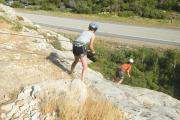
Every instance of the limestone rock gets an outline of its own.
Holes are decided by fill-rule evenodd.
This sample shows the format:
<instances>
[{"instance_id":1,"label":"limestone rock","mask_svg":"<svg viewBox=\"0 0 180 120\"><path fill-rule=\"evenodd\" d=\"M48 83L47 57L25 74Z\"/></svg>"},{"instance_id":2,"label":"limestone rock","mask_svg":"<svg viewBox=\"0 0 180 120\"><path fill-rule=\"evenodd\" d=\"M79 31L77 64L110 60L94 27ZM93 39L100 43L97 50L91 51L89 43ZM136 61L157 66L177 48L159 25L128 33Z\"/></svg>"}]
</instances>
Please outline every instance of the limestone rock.
<instances>
[{"instance_id":1,"label":"limestone rock","mask_svg":"<svg viewBox=\"0 0 180 120\"><path fill-rule=\"evenodd\" d=\"M13 107L14 103L12 103L10 104L1 106L1 110L6 111L10 111Z\"/></svg>"},{"instance_id":2,"label":"limestone rock","mask_svg":"<svg viewBox=\"0 0 180 120\"><path fill-rule=\"evenodd\" d=\"M10 7L8 6L6 6L2 4L0 4L0 15L5 16L12 20L16 20L17 18L15 11Z\"/></svg>"},{"instance_id":3,"label":"limestone rock","mask_svg":"<svg viewBox=\"0 0 180 120\"><path fill-rule=\"evenodd\" d=\"M37 29L40 29L40 26L39 25L35 25L33 26Z\"/></svg>"},{"instance_id":4,"label":"limestone rock","mask_svg":"<svg viewBox=\"0 0 180 120\"><path fill-rule=\"evenodd\" d=\"M79 107L84 104L87 97L87 89L85 84L80 80L74 80L70 81L64 80L48 80L50 81L45 81L41 83L30 86L24 88L18 96L16 100L12 103L2 106L0 109L4 111L5 112L0 113L1 120L17 119L19 120L27 118L33 120L41 120L45 118L47 120L56 120L57 116L58 117L56 113L54 111L51 116L50 112L47 116L42 114L40 105L43 100L41 100L42 98L46 99L51 98L51 99L55 99L58 97L65 101L65 102L70 103L74 106L77 107ZM36 94L36 97L33 96Z\"/></svg>"},{"instance_id":5,"label":"limestone rock","mask_svg":"<svg viewBox=\"0 0 180 120\"><path fill-rule=\"evenodd\" d=\"M59 41L61 45L64 50L68 50L68 51L72 50L72 44L68 38L66 38L63 36L59 34L58 37L58 41Z\"/></svg>"},{"instance_id":6,"label":"limestone rock","mask_svg":"<svg viewBox=\"0 0 180 120\"><path fill-rule=\"evenodd\" d=\"M25 25L33 26L33 23L28 19L24 17L22 17L22 16L17 14L11 7L1 4L0 5L0 15L5 17L8 18L8 19L13 21L14 20L18 21Z\"/></svg>"},{"instance_id":7,"label":"limestone rock","mask_svg":"<svg viewBox=\"0 0 180 120\"><path fill-rule=\"evenodd\" d=\"M50 39L54 40L52 39L56 40L57 40L57 41L60 45L62 49L62 50L67 51L73 50L72 49L72 43L69 41L71 40L55 32L47 30L42 30L39 32L42 32L46 38Z\"/></svg>"},{"instance_id":8,"label":"limestone rock","mask_svg":"<svg viewBox=\"0 0 180 120\"><path fill-rule=\"evenodd\" d=\"M82 105L85 101L87 97L87 90L86 86L81 80L77 79L73 80L65 80L67 81L62 80L56 81L46 81L37 85L38 86L42 89L40 90L45 92L39 92L40 96L47 96L53 98L53 97L57 97L57 96L61 98L61 97L66 101L71 101L71 103L77 105L77 106Z\"/></svg>"}]
</instances>

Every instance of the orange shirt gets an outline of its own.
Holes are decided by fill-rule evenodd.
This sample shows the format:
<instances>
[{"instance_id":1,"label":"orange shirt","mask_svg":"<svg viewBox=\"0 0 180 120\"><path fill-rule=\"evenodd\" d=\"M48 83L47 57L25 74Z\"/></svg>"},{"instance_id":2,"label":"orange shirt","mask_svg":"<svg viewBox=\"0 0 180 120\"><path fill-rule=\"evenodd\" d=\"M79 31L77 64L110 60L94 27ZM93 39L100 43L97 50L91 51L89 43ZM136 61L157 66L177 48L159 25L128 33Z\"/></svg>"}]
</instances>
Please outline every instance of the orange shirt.
<instances>
[{"instance_id":1,"label":"orange shirt","mask_svg":"<svg viewBox=\"0 0 180 120\"><path fill-rule=\"evenodd\" d=\"M120 67L121 70L126 72L130 72L131 70L131 66L133 65L129 64L122 64Z\"/></svg>"}]
</instances>

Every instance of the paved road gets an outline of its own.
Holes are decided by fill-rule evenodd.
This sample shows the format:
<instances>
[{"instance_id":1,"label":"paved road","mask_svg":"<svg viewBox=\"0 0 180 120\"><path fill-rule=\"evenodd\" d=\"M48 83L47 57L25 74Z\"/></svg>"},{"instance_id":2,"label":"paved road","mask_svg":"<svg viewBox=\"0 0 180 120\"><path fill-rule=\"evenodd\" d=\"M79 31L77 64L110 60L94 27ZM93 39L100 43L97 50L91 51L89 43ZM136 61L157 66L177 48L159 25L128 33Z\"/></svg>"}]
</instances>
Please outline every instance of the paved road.
<instances>
[{"instance_id":1,"label":"paved road","mask_svg":"<svg viewBox=\"0 0 180 120\"><path fill-rule=\"evenodd\" d=\"M174 45L180 46L180 30L165 29L148 27L144 27L129 25L118 24L106 23L98 22L99 26L99 30L98 30L97 34L105 36L111 36L115 37L126 38L132 40L146 41L149 42L165 44ZM38 24L44 26L50 27L63 29L75 31L81 31L88 28L87 27L87 26L91 21L76 19L66 18L62 17L58 17L43 15L32 14L26 13L18 13L21 15L29 19L36 24Z\"/></svg>"}]
</instances>

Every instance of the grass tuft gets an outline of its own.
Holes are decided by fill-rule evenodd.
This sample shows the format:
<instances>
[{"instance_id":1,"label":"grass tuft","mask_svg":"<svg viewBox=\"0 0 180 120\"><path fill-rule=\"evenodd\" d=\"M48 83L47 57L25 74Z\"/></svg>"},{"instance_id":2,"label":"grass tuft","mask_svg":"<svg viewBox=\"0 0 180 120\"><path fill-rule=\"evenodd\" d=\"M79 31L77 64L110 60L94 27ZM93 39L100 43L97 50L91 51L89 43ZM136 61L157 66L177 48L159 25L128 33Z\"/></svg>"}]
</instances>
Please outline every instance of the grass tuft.
<instances>
[{"instance_id":1,"label":"grass tuft","mask_svg":"<svg viewBox=\"0 0 180 120\"><path fill-rule=\"evenodd\" d=\"M12 29L18 32L22 31L23 27L23 25L19 22L15 21L15 22L11 24L13 25Z\"/></svg>"},{"instance_id":2,"label":"grass tuft","mask_svg":"<svg viewBox=\"0 0 180 120\"><path fill-rule=\"evenodd\" d=\"M25 27L31 30L33 30L37 31L37 27L30 25L25 25Z\"/></svg>"},{"instance_id":3,"label":"grass tuft","mask_svg":"<svg viewBox=\"0 0 180 120\"><path fill-rule=\"evenodd\" d=\"M8 24L12 25L12 30L14 30L18 32L22 31L23 27L23 26L20 22L16 21L12 21L2 16L0 16L0 22L6 22Z\"/></svg>"},{"instance_id":4,"label":"grass tuft","mask_svg":"<svg viewBox=\"0 0 180 120\"><path fill-rule=\"evenodd\" d=\"M2 16L0 16L0 22L5 22L9 24L12 22L6 18Z\"/></svg>"},{"instance_id":5,"label":"grass tuft","mask_svg":"<svg viewBox=\"0 0 180 120\"><path fill-rule=\"evenodd\" d=\"M43 102L41 105L42 110L43 114L51 113L56 112L60 120L126 120L125 116L122 113L117 107L106 100L103 99L96 95L92 95L87 98L85 104L79 107L76 107L69 102L67 103L62 97L50 98L45 97L43 98ZM73 101L72 102L73 104Z\"/></svg>"}]
</instances>

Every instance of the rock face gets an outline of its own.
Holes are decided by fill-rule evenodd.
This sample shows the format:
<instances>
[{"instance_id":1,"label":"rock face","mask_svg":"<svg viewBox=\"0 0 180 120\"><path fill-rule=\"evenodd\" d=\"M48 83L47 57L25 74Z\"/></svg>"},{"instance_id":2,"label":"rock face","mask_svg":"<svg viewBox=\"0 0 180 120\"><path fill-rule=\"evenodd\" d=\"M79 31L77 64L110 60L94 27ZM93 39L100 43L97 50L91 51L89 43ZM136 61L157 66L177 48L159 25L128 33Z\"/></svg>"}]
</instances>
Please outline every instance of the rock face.
<instances>
[{"instance_id":1,"label":"rock face","mask_svg":"<svg viewBox=\"0 0 180 120\"><path fill-rule=\"evenodd\" d=\"M180 118L180 114L178 112L180 108L180 104L179 101L169 96L159 92L153 91L147 89L131 87L124 85L116 87L111 87L115 85L113 85L109 84L109 87L106 87L105 92L101 92L104 94L105 94L108 99L117 105L122 108L122 109L127 115L129 119L136 120L177 120ZM96 86L95 84L96 89L98 89L98 91L102 91L102 89L104 89L102 85ZM114 91L116 92L111 92Z\"/></svg>"},{"instance_id":2,"label":"rock face","mask_svg":"<svg viewBox=\"0 0 180 120\"><path fill-rule=\"evenodd\" d=\"M68 38L66 38L63 36L59 34L57 34L57 33L52 31L46 30L47 31L43 31L45 32L45 36L50 39L54 39L58 41L57 42L61 45L61 49L65 51L71 51L72 49L72 44ZM41 32L43 32L42 30Z\"/></svg>"},{"instance_id":3,"label":"rock face","mask_svg":"<svg viewBox=\"0 0 180 120\"><path fill-rule=\"evenodd\" d=\"M70 101L76 106L82 105L87 97L87 89L93 89L101 95L105 97L112 103L119 107L122 110L129 120L180 120L180 101L173 98L163 93L150 90L143 88L132 87L125 85L121 85L119 86L107 80L105 80L101 74L88 68L88 72L83 83L79 80L72 81L70 76L65 72L69 69L74 58L72 52L68 50L70 50L72 46L67 38L64 43L60 42L60 41L65 39L56 33L49 31L44 31L38 27L38 31L31 30L25 27L21 33L27 35L36 37L27 39L26 37L2 36L4 35L0 35L0 48L1 52L0 65L0 104L6 102L11 99L11 93L15 90L16 87L20 88L31 84L29 87L25 87L20 93L13 103L0 106L0 119L6 120L7 119L19 119L17 120L26 119L39 120L43 119L54 120L59 116L55 112L45 115L42 114L40 106L43 102L41 98L54 98L62 95L63 99L68 102ZM50 45L52 39L59 40L59 42L62 46L64 51L55 50L52 45ZM81 64L78 64L74 73L72 77L76 79L80 78L80 74L82 69ZM9 13L6 11L0 4L0 12ZM49 81L43 81L45 80L51 80Z\"/></svg>"},{"instance_id":4,"label":"rock face","mask_svg":"<svg viewBox=\"0 0 180 120\"><path fill-rule=\"evenodd\" d=\"M61 45L64 50L68 50L68 51L72 50L72 43L70 43L70 40L61 35L58 35L58 39Z\"/></svg>"},{"instance_id":5,"label":"rock face","mask_svg":"<svg viewBox=\"0 0 180 120\"><path fill-rule=\"evenodd\" d=\"M5 17L9 19L10 20L18 20L24 23L24 24L33 25L31 21L24 17L17 15L16 13L11 7L3 5L4 4L0 4L0 15Z\"/></svg>"},{"instance_id":6,"label":"rock face","mask_svg":"<svg viewBox=\"0 0 180 120\"><path fill-rule=\"evenodd\" d=\"M51 98L51 100L57 99L57 97L61 98L62 97L67 103L69 102L74 106L78 107L81 105L83 105L87 97L87 92L86 85L80 80L74 80L70 81L62 80L52 80L48 81L45 81L41 83L33 85L34 86L29 86L23 89L18 96L16 100L12 103L4 105L1 107L1 111L4 111L0 114L2 120L7 120L11 119L24 120L24 119L31 120L53 120L58 119L58 117L55 111L46 115L42 114L41 109L41 105L45 98L46 99Z\"/></svg>"},{"instance_id":7,"label":"rock face","mask_svg":"<svg viewBox=\"0 0 180 120\"><path fill-rule=\"evenodd\" d=\"M9 18L9 19L16 20L17 18L17 16L14 10L11 8L2 4L0 4L0 7L1 15Z\"/></svg>"}]
</instances>

